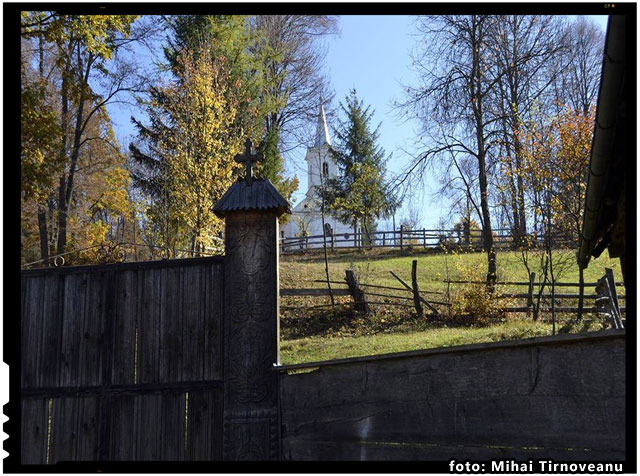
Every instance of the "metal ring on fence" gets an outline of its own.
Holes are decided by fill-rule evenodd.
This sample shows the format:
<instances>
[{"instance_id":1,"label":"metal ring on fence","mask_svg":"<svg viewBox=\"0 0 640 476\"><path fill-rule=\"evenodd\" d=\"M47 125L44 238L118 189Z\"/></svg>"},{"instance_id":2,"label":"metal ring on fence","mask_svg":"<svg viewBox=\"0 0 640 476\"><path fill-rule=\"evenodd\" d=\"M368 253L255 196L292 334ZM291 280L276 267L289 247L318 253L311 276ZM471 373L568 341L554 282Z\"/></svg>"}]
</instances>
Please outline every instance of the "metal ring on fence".
<instances>
[{"instance_id":1,"label":"metal ring on fence","mask_svg":"<svg viewBox=\"0 0 640 476\"><path fill-rule=\"evenodd\" d=\"M65 261L64 257L60 256L56 256L55 258L54 256L54 266L57 267L64 266ZM61 262L58 261L60 258Z\"/></svg>"}]
</instances>

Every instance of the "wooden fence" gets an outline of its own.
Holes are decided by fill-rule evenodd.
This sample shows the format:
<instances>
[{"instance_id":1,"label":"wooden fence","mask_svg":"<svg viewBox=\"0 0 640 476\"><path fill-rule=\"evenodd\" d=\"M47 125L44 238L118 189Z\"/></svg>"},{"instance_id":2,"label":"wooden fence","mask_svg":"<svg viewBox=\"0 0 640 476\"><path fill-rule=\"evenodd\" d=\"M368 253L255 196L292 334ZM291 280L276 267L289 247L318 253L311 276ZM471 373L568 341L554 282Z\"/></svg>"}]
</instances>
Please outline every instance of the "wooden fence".
<instances>
[{"instance_id":1,"label":"wooden fence","mask_svg":"<svg viewBox=\"0 0 640 476\"><path fill-rule=\"evenodd\" d=\"M21 402L22 412L22 464L44 464L74 460L220 460L222 455L222 341L223 263L221 257L24 271L21 277L22 303L21 337L22 343Z\"/></svg>"},{"instance_id":2,"label":"wooden fence","mask_svg":"<svg viewBox=\"0 0 640 476\"><path fill-rule=\"evenodd\" d=\"M587 313L600 313L610 317L614 328L622 327L615 320L620 313L626 313L626 306L619 306L619 301L625 301L626 295L617 293L616 286L625 286L622 282L613 282L613 276L609 269L607 274L597 282L576 283L572 282L556 282L552 293L551 283L535 282L535 272L530 277L530 281L509 281L497 282L495 286L526 287L526 292L502 292L494 294L494 300L515 299L524 301L522 306L503 306L497 310L501 312L532 314L536 304L540 303L539 312L550 312L552 299L554 311L560 313L576 313L580 311ZM430 290L419 285L417 278L417 260L413 260L410 285L394 272L389 273L399 282L402 287L363 283L359 283L351 271L347 269L345 281L331 281L333 296L351 296L354 305L364 312L370 305L412 308L421 317L426 310L436 316L452 306L450 291ZM281 289L280 296L329 296L330 292L326 287L306 289ZM583 300L593 302L593 306L562 305L568 300L572 301L579 300L579 288L594 288L594 292L583 293ZM443 280L442 284L453 285L486 285L483 281ZM300 310L310 307L298 306L280 306L284 310ZM568 292L556 291L555 289L577 288L577 292ZM599 291L599 287L605 287L602 280L606 280L607 296ZM320 304L312 307L327 307L331 304ZM316 283L326 283L326 280L315 280Z\"/></svg>"},{"instance_id":3,"label":"wooden fence","mask_svg":"<svg viewBox=\"0 0 640 476\"><path fill-rule=\"evenodd\" d=\"M406 249L411 248L434 249L439 248L443 245L467 249L480 250L483 246L482 230L472 230L468 231L455 229L406 229L402 226L397 230L366 232L359 231L341 234L314 235L297 237L280 237L280 245L282 253L291 253L302 252L312 249L323 248L325 243L329 249L359 249L392 248ZM511 249L516 245L511 230L507 229L493 229L494 245L497 249ZM526 238L533 247L543 243L543 237L534 238L530 236ZM561 236L554 236L554 245L560 245L569 242Z\"/></svg>"}]
</instances>

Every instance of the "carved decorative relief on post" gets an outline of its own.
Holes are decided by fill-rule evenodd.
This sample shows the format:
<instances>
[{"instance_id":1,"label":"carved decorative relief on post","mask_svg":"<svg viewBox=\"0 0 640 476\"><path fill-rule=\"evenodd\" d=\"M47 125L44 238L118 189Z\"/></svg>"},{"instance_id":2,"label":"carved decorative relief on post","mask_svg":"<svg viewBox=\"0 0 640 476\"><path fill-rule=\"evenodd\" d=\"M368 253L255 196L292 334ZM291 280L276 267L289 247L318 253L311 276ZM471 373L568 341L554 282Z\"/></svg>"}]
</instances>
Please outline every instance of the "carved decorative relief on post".
<instances>
[{"instance_id":1,"label":"carved decorative relief on post","mask_svg":"<svg viewBox=\"0 0 640 476\"><path fill-rule=\"evenodd\" d=\"M278 216L289 209L288 205L268 181L249 180L235 183L213 210L226 219L225 242L225 302L224 335L224 460L271 460L279 458L278 375L272 368L278 357L278 255Z\"/></svg>"},{"instance_id":2,"label":"carved decorative relief on post","mask_svg":"<svg viewBox=\"0 0 640 476\"><path fill-rule=\"evenodd\" d=\"M279 452L278 415L276 409L252 412L242 417L235 417L231 416L225 419L224 428L224 450L227 460L250 461L256 461L279 460Z\"/></svg>"},{"instance_id":3,"label":"carved decorative relief on post","mask_svg":"<svg viewBox=\"0 0 640 476\"><path fill-rule=\"evenodd\" d=\"M228 292L228 322L226 334L227 349L225 358L227 374L230 384L225 396L226 403L232 408L239 403L254 410L266 399L265 405L276 403L275 394L276 376L271 368L277 357L277 308L274 278L277 274L275 240L276 219L274 214L247 213L229 218L227 226L228 258L226 265L229 269L227 274Z\"/></svg>"},{"instance_id":4,"label":"carved decorative relief on post","mask_svg":"<svg viewBox=\"0 0 640 476\"><path fill-rule=\"evenodd\" d=\"M256 327L246 326L236 332L231 339L229 378L233 389L231 396L239 403L246 404L251 402L256 403L263 401L269 394L270 373L272 373L272 354L265 347L264 337Z\"/></svg>"}]
</instances>

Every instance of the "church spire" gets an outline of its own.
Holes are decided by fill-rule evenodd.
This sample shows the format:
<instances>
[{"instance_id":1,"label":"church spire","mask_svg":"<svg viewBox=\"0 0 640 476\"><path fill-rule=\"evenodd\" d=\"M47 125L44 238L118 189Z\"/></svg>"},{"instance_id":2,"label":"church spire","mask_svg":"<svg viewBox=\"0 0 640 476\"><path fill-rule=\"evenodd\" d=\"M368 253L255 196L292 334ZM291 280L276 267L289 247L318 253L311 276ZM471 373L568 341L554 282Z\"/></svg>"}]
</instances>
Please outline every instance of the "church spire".
<instances>
[{"instance_id":1,"label":"church spire","mask_svg":"<svg viewBox=\"0 0 640 476\"><path fill-rule=\"evenodd\" d=\"M314 147L318 147L324 145L324 144L331 145L330 138L327 126L325 113L321 98L316 132L314 144Z\"/></svg>"}]
</instances>

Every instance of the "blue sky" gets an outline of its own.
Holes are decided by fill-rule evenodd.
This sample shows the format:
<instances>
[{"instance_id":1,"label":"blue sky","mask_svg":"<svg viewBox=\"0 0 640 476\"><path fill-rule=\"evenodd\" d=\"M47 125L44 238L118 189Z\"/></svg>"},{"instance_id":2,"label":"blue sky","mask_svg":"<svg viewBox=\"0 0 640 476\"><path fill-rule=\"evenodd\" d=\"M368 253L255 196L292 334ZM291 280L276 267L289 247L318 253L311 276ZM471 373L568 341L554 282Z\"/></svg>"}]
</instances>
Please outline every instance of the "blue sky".
<instances>
[{"instance_id":1,"label":"blue sky","mask_svg":"<svg viewBox=\"0 0 640 476\"><path fill-rule=\"evenodd\" d=\"M410 68L411 59L409 54L415 40L410 36L414 29L412 17L397 15L346 15L339 18L340 37L331 37L327 41L326 69L336 94L335 101L343 101L350 89L355 88L359 97L375 111L372 120L373 128L380 123L380 143L386 153L392 156L388 163L390 173L400 172L407 159L400 149L409 146L417 126L415 122L403 122L397 119L392 105L394 100L402 98L402 84L411 83L414 76ZM301 199L306 191L306 177L298 172L298 176L301 181L299 190L294 196L294 201Z\"/></svg>"},{"instance_id":2,"label":"blue sky","mask_svg":"<svg viewBox=\"0 0 640 476\"><path fill-rule=\"evenodd\" d=\"M403 150L413 151L412 143L416 135L417 122L402 122L393 109L393 101L403 98L402 84L412 84L416 78L410 68L410 52L416 40L412 35L415 30L414 17L398 15L346 15L339 18L340 35L325 39L327 49L326 70L336 95L336 101L343 100L350 89L355 87L359 97L375 111L372 119L374 126L381 122L380 144L391 157L387 165L391 174L400 172L410 158ZM447 202L433 195L437 186L436 178L430 178L426 182L423 190L406 200L396 216L398 220L407 214L409 205L418 211L422 227L436 227L440 218L450 219L450 211ZM304 148L297 148L287 155L287 171L298 176L300 183L299 189L292 198L294 204L301 200L307 189L307 180ZM129 118L135 111L125 105L114 104L108 109L115 124L116 137L126 145L134 133ZM605 31L607 16L591 16ZM387 223L380 223L381 229L387 228Z\"/></svg>"},{"instance_id":3,"label":"blue sky","mask_svg":"<svg viewBox=\"0 0 640 476\"><path fill-rule=\"evenodd\" d=\"M392 106L394 100L400 100L403 96L403 84L414 83L415 76L411 69L410 52L416 43L414 17L395 15L369 15L355 16L347 15L340 18L341 35L327 40L328 51L326 60L327 70L336 94L336 100L342 100L353 86L357 89L359 97L375 111L372 121L374 125L381 123L380 134L380 143L387 153L392 155L387 165L391 173L399 173L411 158L404 150L412 153L418 125L416 121L404 122L398 118ZM423 190L408 198L396 215L397 220L407 215L410 206L419 212L422 227L436 228L440 218L450 219L450 209L446 200L434 196L438 184L435 178L426 179ZM300 187L293 200L301 199L306 190L306 175L298 173ZM607 16L591 16L606 31ZM299 157L294 160L302 164L305 151L299 151ZM380 223L381 229L391 228L391 223Z\"/></svg>"}]
</instances>

